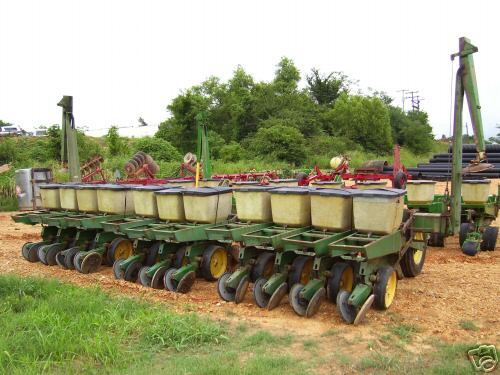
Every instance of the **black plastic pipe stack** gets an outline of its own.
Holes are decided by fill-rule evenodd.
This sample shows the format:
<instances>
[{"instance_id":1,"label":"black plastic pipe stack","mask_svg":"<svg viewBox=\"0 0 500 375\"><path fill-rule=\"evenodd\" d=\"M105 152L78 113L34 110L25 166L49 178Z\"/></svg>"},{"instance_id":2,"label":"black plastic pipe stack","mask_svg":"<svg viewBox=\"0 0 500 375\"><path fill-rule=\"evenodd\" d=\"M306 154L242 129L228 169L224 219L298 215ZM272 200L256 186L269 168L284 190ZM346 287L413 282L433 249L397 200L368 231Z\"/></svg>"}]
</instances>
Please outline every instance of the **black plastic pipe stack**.
<instances>
[{"instance_id":1,"label":"black plastic pipe stack","mask_svg":"<svg viewBox=\"0 0 500 375\"><path fill-rule=\"evenodd\" d=\"M434 155L429 161L429 163L420 163L415 167L407 168L413 179L447 180L451 178L452 162L452 148L451 145L448 149L449 153L439 153ZM466 174L463 178L470 179L500 178L500 147L499 143L494 145L486 145L486 152L488 160L488 163L493 164L493 168L479 173ZM476 157L476 146L473 144L463 144L462 166L465 167Z\"/></svg>"}]
</instances>

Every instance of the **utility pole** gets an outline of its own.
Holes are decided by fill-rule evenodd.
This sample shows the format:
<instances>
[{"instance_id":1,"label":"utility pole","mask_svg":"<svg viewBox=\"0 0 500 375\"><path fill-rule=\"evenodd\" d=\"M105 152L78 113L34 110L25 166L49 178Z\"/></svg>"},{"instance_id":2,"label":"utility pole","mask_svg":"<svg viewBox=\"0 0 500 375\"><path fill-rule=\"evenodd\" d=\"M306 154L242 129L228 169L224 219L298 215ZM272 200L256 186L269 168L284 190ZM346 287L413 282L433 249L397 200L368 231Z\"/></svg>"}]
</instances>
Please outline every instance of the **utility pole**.
<instances>
[{"instance_id":1,"label":"utility pole","mask_svg":"<svg viewBox=\"0 0 500 375\"><path fill-rule=\"evenodd\" d=\"M412 111L420 111L420 103L423 98L420 98L419 94L418 96L418 91L407 91L408 95L409 94L406 98L411 100L412 107Z\"/></svg>"},{"instance_id":2,"label":"utility pole","mask_svg":"<svg viewBox=\"0 0 500 375\"><path fill-rule=\"evenodd\" d=\"M410 90L404 89L400 89L402 90L398 90L397 92L401 92L402 94L402 109L404 113L405 101L405 93L409 91Z\"/></svg>"}]
</instances>

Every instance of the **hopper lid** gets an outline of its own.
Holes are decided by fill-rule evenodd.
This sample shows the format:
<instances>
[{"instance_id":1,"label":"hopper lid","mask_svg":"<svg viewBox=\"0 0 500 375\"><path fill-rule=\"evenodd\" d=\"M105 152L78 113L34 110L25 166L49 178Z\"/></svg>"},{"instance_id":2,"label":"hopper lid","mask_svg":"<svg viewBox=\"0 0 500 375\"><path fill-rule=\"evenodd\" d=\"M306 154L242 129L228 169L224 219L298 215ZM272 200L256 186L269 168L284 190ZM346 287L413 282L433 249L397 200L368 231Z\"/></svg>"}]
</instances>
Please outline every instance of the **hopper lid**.
<instances>
[{"instance_id":1,"label":"hopper lid","mask_svg":"<svg viewBox=\"0 0 500 375\"><path fill-rule=\"evenodd\" d=\"M408 183L406 184L415 185L421 185L430 184L434 184L438 183L436 181L428 180L411 180L406 182Z\"/></svg>"},{"instance_id":2,"label":"hopper lid","mask_svg":"<svg viewBox=\"0 0 500 375\"><path fill-rule=\"evenodd\" d=\"M275 188L269 191L273 194L298 194L302 195L304 194L308 194L312 191L314 191L314 189L307 187L302 187L296 186L298 187L287 187Z\"/></svg>"},{"instance_id":3,"label":"hopper lid","mask_svg":"<svg viewBox=\"0 0 500 375\"><path fill-rule=\"evenodd\" d=\"M80 184L75 187L77 189L96 189L102 184L92 184L88 183L86 184Z\"/></svg>"},{"instance_id":4,"label":"hopper lid","mask_svg":"<svg viewBox=\"0 0 500 375\"><path fill-rule=\"evenodd\" d=\"M462 183L467 184L490 184L491 181L488 179L484 179L486 180L463 180Z\"/></svg>"},{"instance_id":5,"label":"hopper lid","mask_svg":"<svg viewBox=\"0 0 500 375\"><path fill-rule=\"evenodd\" d=\"M61 184L55 183L51 183L49 184L41 184L40 183L39 188L44 189L57 189L61 187Z\"/></svg>"},{"instance_id":6,"label":"hopper lid","mask_svg":"<svg viewBox=\"0 0 500 375\"><path fill-rule=\"evenodd\" d=\"M131 190L131 189L133 185L129 185L111 184L101 184L99 185L98 185L97 189L102 190Z\"/></svg>"},{"instance_id":7,"label":"hopper lid","mask_svg":"<svg viewBox=\"0 0 500 375\"><path fill-rule=\"evenodd\" d=\"M156 191L161 190L168 189L168 186L156 185L143 185L139 186L136 186L132 187L132 190L145 191Z\"/></svg>"},{"instance_id":8,"label":"hopper lid","mask_svg":"<svg viewBox=\"0 0 500 375\"><path fill-rule=\"evenodd\" d=\"M232 189L227 187L201 187L197 188L186 188L184 192L184 195L202 196L217 195L228 193L232 193Z\"/></svg>"},{"instance_id":9,"label":"hopper lid","mask_svg":"<svg viewBox=\"0 0 500 375\"><path fill-rule=\"evenodd\" d=\"M176 187L172 188L169 188L161 190L155 191L155 194L160 195L181 195L185 190L184 188L180 187Z\"/></svg>"},{"instance_id":10,"label":"hopper lid","mask_svg":"<svg viewBox=\"0 0 500 375\"><path fill-rule=\"evenodd\" d=\"M389 188L375 189L357 190L353 189L352 195L355 197L375 197L396 198L402 196L406 194L406 190Z\"/></svg>"},{"instance_id":11,"label":"hopper lid","mask_svg":"<svg viewBox=\"0 0 500 375\"><path fill-rule=\"evenodd\" d=\"M77 189L83 184L79 183L64 183L66 184L62 184L58 187L61 189Z\"/></svg>"},{"instance_id":12,"label":"hopper lid","mask_svg":"<svg viewBox=\"0 0 500 375\"><path fill-rule=\"evenodd\" d=\"M266 186L262 185L254 184L255 185L250 185L242 187L236 190L236 192L267 192L276 188L276 187L265 185Z\"/></svg>"},{"instance_id":13,"label":"hopper lid","mask_svg":"<svg viewBox=\"0 0 500 375\"><path fill-rule=\"evenodd\" d=\"M350 190L344 189L333 189L325 188L323 189L319 189L313 190L309 193L312 195L329 196L343 197L346 198L352 197L354 189L348 189Z\"/></svg>"}]
</instances>

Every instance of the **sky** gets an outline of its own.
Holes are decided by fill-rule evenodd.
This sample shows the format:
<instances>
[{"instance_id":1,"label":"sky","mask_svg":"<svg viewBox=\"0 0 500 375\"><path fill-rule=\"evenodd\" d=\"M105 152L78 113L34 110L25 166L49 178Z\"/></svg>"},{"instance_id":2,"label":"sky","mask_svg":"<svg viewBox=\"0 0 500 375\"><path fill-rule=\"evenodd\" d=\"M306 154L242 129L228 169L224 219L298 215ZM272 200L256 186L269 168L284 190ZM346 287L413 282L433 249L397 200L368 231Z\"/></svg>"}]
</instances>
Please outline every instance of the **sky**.
<instances>
[{"instance_id":1,"label":"sky","mask_svg":"<svg viewBox=\"0 0 500 375\"><path fill-rule=\"evenodd\" d=\"M63 95L74 95L74 112L77 127L85 127L91 135L101 135L112 125L126 128L119 130L124 135L138 136L154 134L155 126L170 116L165 106L179 93L213 75L227 81L239 64L258 81L272 80L277 63L283 55L292 58L304 78L313 66L323 72L341 71L359 82L359 88L367 94L370 88L385 92L395 98L394 104L402 105L400 89L416 90L422 99L421 108L427 111L436 136L450 134L450 85L452 70L450 54L458 51L458 37L467 36L480 50L474 56L485 132L488 137L496 134L495 126L500 123L500 72L498 68L500 58L498 18L500 11L500 2L496 0L466 1L417 1L396 0L336 1L221 0L217 1L93 0L0 0L0 119L28 129L60 122L61 110L56 105ZM150 127L137 127L139 117L143 117ZM466 114L464 121L471 123Z\"/></svg>"}]
</instances>

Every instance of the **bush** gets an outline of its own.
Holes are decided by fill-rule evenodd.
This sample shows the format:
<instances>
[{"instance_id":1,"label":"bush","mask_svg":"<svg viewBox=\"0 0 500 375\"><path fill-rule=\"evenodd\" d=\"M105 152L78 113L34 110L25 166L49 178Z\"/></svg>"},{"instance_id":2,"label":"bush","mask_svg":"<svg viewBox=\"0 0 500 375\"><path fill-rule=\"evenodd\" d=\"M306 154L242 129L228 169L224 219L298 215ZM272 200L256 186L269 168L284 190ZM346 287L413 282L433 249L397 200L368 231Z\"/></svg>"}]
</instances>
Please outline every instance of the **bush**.
<instances>
[{"instance_id":1,"label":"bush","mask_svg":"<svg viewBox=\"0 0 500 375\"><path fill-rule=\"evenodd\" d=\"M133 146L134 152L142 151L152 156L155 160L160 161L179 161L180 163L182 157L178 150L169 142L160 138L152 137L145 137L139 139L134 142Z\"/></svg>"},{"instance_id":2,"label":"bush","mask_svg":"<svg viewBox=\"0 0 500 375\"><path fill-rule=\"evenodd\" d=\"M281 125L275 125L268 128L260 128L250 142L251 147L258 157L259 156L265 158L274 158L282 161L286 161L298 165L304 162L306 152L305 145L305 139L301 132L294 128Z\"/></svg>"},{"instance_id":3,"label":"bush","mask_svg":"<svg viewBox=\"0 0 500 375\"><path fill-rule=\"evenodd\" d=\"M18 150L15 140L10 137L4 137L6 138L0 140L0 164L5 164L10 163L16 160L17 158Z\"/></svg>"},{"instance_id":4,"label":"bush","mask_svg":"<svg viewBox=\"0 0 500 375\"><path fill-rule=\"evenodd\" d=\"M222 146L219 152L219 157L222 161L227 162L236 162L240 160L244 151L240 144L236 142L232 142L228 144L223 146Z\"/></svg>"},{"instance_id":5,"label":"bush","mask_svg":"<svg viewBox=\"0 0 500 375\"><path fill-rule=\"evenodd\" d=\"M124 146L125 144L122 138L119 136L118 129L116 126L112 126L109 130L106 136L106 143L108 148L108 152L110 156L117 156L123 154L124 150Z\"/></svg>"}]
</instances>

